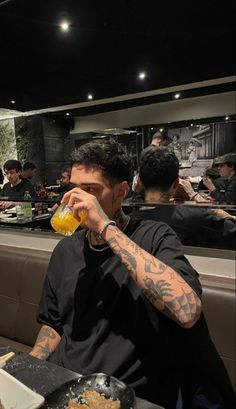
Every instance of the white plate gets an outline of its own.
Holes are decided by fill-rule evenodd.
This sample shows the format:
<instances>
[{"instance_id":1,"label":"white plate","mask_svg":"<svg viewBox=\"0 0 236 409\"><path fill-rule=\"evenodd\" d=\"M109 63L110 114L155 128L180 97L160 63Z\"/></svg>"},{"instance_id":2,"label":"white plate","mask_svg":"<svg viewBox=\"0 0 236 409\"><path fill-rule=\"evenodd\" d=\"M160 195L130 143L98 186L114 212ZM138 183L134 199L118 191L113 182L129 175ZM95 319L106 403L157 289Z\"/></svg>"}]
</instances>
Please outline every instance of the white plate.
<instances>
[{"instance_id":1,"label":"white plate","mask_svg":"<svg viewBox=\"0 0 236 409\"><path fill-rule=\"evenodd\" d=\"M0 213L0 217L1 219L10 218L11 216L11 215L4 213Z\"/></svg>"},{"instance_id":2,"label":"white plate","mask_svg":"<svg viewBox=\"0 0 236 409\"><path fill-rule=\"evenodd\" d=\"M40 407L44 404L44 397L34 392L16 379L12 376L2 369L0 369L0 399L5 409L14 409L12 408L21 409L36 409Z\"/></svg>"}]
</instances>

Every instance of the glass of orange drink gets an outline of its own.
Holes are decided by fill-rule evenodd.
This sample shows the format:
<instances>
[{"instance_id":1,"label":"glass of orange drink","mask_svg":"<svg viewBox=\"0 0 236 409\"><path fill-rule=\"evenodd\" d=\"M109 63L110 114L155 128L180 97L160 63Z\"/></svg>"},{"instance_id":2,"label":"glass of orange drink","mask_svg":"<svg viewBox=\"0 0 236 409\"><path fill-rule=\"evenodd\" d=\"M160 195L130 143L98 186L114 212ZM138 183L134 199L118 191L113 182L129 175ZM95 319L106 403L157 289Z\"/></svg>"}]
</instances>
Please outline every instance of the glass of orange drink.
<instances>
[{"instance_id":1,"label":"glass of orange drink","mask_svg":"<svg viewBox=\"0 0 236 409\"><path fill-rule=\"evenodd\" d=\"M79 214L80 220L78 220L74 217L72 212L70 208L65 204L61 204L57 209L53 216L52 217L50 222L54 230L59 233L65 236L67 236L72 235L79 226L82 223L86 220L87 216L87 212L84 210L80 211Z\"/></svg>"}]
</instances>

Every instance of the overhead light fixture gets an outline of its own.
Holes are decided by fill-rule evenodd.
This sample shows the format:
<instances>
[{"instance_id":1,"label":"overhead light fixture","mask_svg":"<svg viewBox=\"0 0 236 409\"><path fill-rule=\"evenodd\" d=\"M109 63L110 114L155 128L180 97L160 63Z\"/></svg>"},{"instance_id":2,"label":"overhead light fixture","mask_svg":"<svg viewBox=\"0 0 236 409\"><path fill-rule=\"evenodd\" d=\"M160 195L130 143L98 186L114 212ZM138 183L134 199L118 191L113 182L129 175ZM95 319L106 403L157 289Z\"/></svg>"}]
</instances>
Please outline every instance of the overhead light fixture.
<instances>
[{"instance_id":1,"label":"overhead light fixture","mask_svg":"<svg viewBox=\"0 0 236 409\"><path fill-rule=\"evenodd\" d=\"M225 117L225 120L229 120L229 116L227 114Z\"/></svg>"},{"instance_id":2,"label":"overhead light fixture","mask_svg":"<svg viewBox=\"0 0 236 409\"><path fill-rule=\"evenodd\" d=\"M153 130L155 128L152 127L149 129Z\"/></svg>"},{"instance_id":3,"label":"overhead light fixture","mask_svg":"<svg viewBox=\"0 0 236 409\"><path fill-rule=\"evenodd\" d=\"M68 112L67 111L66 116L69 116L71 114Z\"/></svg>"},{"instance_id":4,"label":"overhead light fixture","mask_svg":"<svg viewBox=\"0 0 236 409\"><path fill-rule=\"evenodd\" d=\"M180 93L176 93L174 96L175 99L179 99L180 97Z\"/></svg>"},{"instance_id":5,"label":"overhead light fixture","mask_svg":"<svg viewBox=\"0 0 236 409\"><path fill-rule=\"evenodd\" d=\"M65 32L69 30L69 24L66 22L62 22L60 25L60 26L63 32L64 31Z\"/></svg>"},{"instance_id":6,"label":"overhead light fixture","mask_svg":"<svg viewBox=\"0 0 236 409\"><path fill-rule=\"evenodd\" d=\"M138 76L139 79L144 80L146 77L146 73L144 72L140 72Z\"/></svg>"},{"instance_id":7,"label":"overhead light fixture","mask_svg":"<svg viewBox=\"0 0 236 409\"><path fill-rule=\"evenodd\" d=\"M88 94L87 98L88 100L92 100L93 99L93 95L92 94Z\"/></svg>"},{"instance_id":8,"label":"overhead light fixture","mask_svg":"<svg viewBox=\"0 0 236 409\"><path fill-rule=\"evenodd\" d=\"M163 130L165 129L161 128L160 127L159 132L163 132Z\"/></svg>"},{"instance_id":9,"label":"overhead light fixture","mask_svg":"<svg viewBox=\"0 0 236 409\"><path fill-rule=\"evenodd\" d=\"M193 124L193 123L191 123L190 125L192 128Z\"/></svg>"},{"instance_id":10,"label":"overhead light fixture","mask_svg":"<svg viewBox=\"0 0 236 409\"><path fill-rule=\"evenodd\" d=\"M15 104L15 100L11 100L11 103L14 104Z\"/></svg>"}]
</instances>

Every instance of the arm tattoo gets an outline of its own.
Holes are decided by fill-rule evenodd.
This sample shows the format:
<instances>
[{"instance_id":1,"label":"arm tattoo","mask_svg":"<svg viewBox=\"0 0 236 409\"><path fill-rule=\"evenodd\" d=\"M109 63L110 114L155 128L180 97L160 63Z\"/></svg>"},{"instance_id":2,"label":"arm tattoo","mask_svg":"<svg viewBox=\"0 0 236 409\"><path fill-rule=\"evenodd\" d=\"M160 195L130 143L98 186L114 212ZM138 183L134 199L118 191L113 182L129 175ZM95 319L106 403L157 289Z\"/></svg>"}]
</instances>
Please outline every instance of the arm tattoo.
<instances>
[{"instance_id":1,"label":"arm tattoo","mask_svg":"<svg viewBox=\"0 0 236 409\"><path fill-rule=\"evenodd\" d=\"M135 258L130 252L125 249L120 248L115 238L111 238L109 241L109 245L114 249L115 253L121 257L122 257L123 263L126 267L127 269L132 275L136 282L137 278L137 273L136 269L137 267L137 263Z\"/></svg>"},{"instance_id":2,"label":"arm tattoo","mask_svg":"<svg viewBox=\"0 0 236 409\"><path fill-rule=\"evenodd\" d=\"M112 233L112 236L109 234L106 240L112 250L121 260L140 288L143 294L156 308L183 327L191 327L199 318L201 311L201 302L199 298L183 277L170 267L140 247L114 226L110 226L106 231Z\"/></svg>"},{"instance_id":3,"label":"arm tattoo","mask_svg":"<svg viewBox=\"0 0 236 409\"><path fill-rule=\"evenodd\" d=\"M149 300L153 305L157 301L162 300L164 296L172 296L172 293L171 284L164 280L160 280L160 281L155 283L152 279L146 277L146 279L144 279L144 283L147 289L143 289L143 293Z\"/></svg>"},{"instance_id":4,"label":"arm tattoo","mask_svg":"<svg viewBox=\"0 0 236 409\"><path fill-rule=\"evenodd\" d=\"M51 328L49 327L43 326L40 331L36 340L36 342L34 348L33 347L34 352L34 356L35 356L40 359L45 360L48 358L55 349L54 344L55 346L57 336L56 335L55 331Z\"/></svg>"}]
</instances>

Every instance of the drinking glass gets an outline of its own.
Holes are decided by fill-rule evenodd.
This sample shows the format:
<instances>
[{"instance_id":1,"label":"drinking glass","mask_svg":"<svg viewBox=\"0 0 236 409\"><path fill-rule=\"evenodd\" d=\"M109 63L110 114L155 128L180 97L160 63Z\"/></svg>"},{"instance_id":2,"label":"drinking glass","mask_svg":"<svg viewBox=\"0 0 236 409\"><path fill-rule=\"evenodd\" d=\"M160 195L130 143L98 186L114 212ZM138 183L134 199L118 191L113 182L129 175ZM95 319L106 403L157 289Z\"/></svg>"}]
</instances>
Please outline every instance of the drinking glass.
<instances>
[{"instance_id":1,"label":"drinking glass","mask_svg":"<svg viewBox=\"0 0 236 409\"><path fill-rule=\"evenodd\" d=\"M79 225L85 221L87 217L87 212L84 210L80 211L79 214L80 219L79 221L74 217L72 212L70 208L65 204L61 204L56 211L52 217L50 222L54 230L59 233L65 236L68 236L73 234L75 230L79 227Z\"/></svg>"},{"instance_id":2,"label":"drinking glass","mask_svg":"<svg viewBox=\"0 0 236 409\"><path fill-rule=\"evenodd\" d=\"M16 214L17 220L21 220L20 221L24 220L24 205L21 201L21 203L16 203Z\"/></svg>"}]
</instances>

